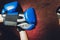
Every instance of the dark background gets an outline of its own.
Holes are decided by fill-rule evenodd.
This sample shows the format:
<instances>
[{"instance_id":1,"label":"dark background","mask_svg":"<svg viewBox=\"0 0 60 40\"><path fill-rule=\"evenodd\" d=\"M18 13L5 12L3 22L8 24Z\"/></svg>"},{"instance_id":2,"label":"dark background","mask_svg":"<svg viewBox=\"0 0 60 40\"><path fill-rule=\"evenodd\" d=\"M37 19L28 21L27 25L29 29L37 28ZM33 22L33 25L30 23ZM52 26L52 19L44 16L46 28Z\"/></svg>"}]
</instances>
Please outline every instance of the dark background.
<instances>
[{"instance_id":1,"label":"dark background","mask_svg":"<svg viewBox=\"0 0 60 40\"><path fill-rule=\"evenodd\" d=\"M27 8L31 7L35 8L37 20L37 23L36 28L30 31L26 31L28 35L29 40L60 40L60 26L58 25L59 21L58 23L58 18L56 13L56 9L60 6L60 0L19 0L19 2L21 5L23 9L24 12ZM16 30L16 28L12 27L6 27L2 25L2 24L1 22L0 31L0 39L3 40L3 39L6 40L19 40L19 34ZM0 3L0 5L1 5L1 4Z\"/></svg>"}]
</instances>

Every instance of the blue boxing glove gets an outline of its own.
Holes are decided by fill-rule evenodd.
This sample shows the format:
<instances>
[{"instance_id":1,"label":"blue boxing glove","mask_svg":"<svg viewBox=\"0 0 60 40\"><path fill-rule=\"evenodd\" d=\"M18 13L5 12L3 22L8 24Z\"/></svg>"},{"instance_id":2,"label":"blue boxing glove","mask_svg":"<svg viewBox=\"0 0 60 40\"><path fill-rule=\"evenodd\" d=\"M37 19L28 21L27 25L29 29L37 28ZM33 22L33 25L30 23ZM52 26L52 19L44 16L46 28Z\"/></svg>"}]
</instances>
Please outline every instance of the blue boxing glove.
<instances>
[{"instance_id":1,"label":"blue boxing glove","mask_svg":"<svg viewBox=\"0 0 60 40\"><path fill-rule=\"evenodd\" d=\"M22 28L20 29L29 30L33 30L31 29L35 28L36 22L36 17L34 8L28 8L24 13L22 10L21 6L18 5L20 4L16 1L12 2L5 4L3 9L2 10L2 16L4 19L4 23L3 21L4 25L9 26L15 26L19 29Z\"/></svg>"},{"instance_id":2,"label":"blue boxing glove","mask_svg":"<svg viewBox=\"0 0 60 40\"><path fill-rule=\"evenodd\" d=\"M36 25L36 14L35 14L35 11L34 8L29 8L24 12L23 20L22 21L23 21L23 23L20 20L21 24L17 25L20 26L22 29L26 29L26 30L32 30L33 28L35 28L35 25ZM25 19L25 20L24 20ZM25 21L25 22L24 21Z\"/></svg>"},{"instance_id":3,"label":"blue boxing glove","mask_svg":"<svg viewBox=\"0 0 60 40\"><path fill-rule=\"evenodd\" d=\"M17 1L11 2L4 5L4 8L2 9L2 15L4 19L4 25L7 25L7 26L16 26L17 25L17 18L18 18L19 11L20 11L20 14L22 12L21 10L22 10L21 7L18 5L18 2ZM18 7L19 6L19 7ZM20 10L19 10L20 9Z\"/></svg>"}]
</instances>

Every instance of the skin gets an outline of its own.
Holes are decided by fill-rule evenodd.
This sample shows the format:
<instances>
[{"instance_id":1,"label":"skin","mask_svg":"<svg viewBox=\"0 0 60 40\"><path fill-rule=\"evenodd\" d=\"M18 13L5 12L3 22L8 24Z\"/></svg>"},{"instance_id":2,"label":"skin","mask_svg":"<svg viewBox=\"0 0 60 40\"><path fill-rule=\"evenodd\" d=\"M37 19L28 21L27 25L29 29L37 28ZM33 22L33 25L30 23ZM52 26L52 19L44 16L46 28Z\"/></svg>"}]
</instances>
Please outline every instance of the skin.
<instances>
[{"instance_id":1,"label":"skin","mask_svg":"<svg viewBox=\"0 0 60 40\"><path fill-rule=\"evenodd\" d=\"M54 1L53 0L29 0L29 1L28 0L19 0L20 3L23 9L24 12L27 8L32 7L35 8L35 11L36 11L36 17L37 17L37 25L36 25L35 29L29 31L26 31L29 39L29 40L60 40L60 28L58 24L59 22L58 22L58 17L57 17L56 10L60 6L60 0L54 0ZM10 33L13 33L13 34L10 34L14 36L15 35L15 37L12 38L15 40L15 37L17 37L18 39L19 40L19 32L16 31L16 28L9 28L8 26L6 29L9 30L8 32L10 31ZM0 39L3 39L3 37L0 38ZM0 29L3 27L0 27ZM11 30L11 29L13 29ZM13 34L15 34L13 35ZM28 6L27 5L28 5ZM5 28L4 29L5 29ZM3 31L3 30L2 30ZM12 31L13 30L13 31ZM5 34L4 34L5 35Z\"/></svg>"},{"instance_id":2,"label":"skin","mask_svg":"<svg viewBox=\"0 0 60 40\"><path fill-rule=\"evenodd\" d=\"M19 32L20 36L20 39L23 40L28 40L27 34L26 31L21 31Z\"/></svg>"}]
</instances>

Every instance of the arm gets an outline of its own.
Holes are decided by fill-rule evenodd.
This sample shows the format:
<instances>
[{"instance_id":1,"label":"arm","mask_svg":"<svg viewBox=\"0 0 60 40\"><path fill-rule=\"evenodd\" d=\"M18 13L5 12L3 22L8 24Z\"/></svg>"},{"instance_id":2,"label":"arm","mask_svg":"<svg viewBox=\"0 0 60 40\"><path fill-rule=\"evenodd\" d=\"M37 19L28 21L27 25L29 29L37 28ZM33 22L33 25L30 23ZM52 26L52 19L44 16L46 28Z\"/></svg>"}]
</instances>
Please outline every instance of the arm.
<instances>
[{"instance_id":1,"label":"arm","mask_svg":"<svg viewBox=\"0 0 60 40\"><path fill-rule=\"evenodd\" d=\"M3 19L1 13L0 16L0 22L3 22Z\"/></svg>"},{"instance_id":2,"label":"arm","mask_svg":"<svg viewBox=\"0 0 60 40\"><path fill-rule=\"evenodd\" d=\"M27 33L25 31L21 31L19 32L21 40L28 40Z\"/></svg>"}]
</instances>

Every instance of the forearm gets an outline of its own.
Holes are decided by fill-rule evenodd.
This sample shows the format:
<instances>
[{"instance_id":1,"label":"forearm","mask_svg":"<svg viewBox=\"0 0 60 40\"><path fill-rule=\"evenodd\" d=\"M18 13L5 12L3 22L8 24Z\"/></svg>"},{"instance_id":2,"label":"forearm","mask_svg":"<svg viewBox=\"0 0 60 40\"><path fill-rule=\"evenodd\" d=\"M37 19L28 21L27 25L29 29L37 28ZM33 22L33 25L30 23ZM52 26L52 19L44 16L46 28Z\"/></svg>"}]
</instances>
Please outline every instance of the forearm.
<instances>
[{"instance_id":1,"label":"forearm","mask_svg":"<svg viewBox=\"0 0 60 40\"><path fill-rule=\"evenodd\" d=\"M20 36L20 39L23 40L28 40L27 33L25 31L21 31L19 32Z\"/></svg>"},{"instance_id":2,"label":"forearm","mask_svg":"<svg viewBox=\"0 0 60 40\"><path fill-rule=\"evenodd\" d=\"M1 14L0 15L0 22L3 22L3 18Z\"/></svg>"}]
</instances>

